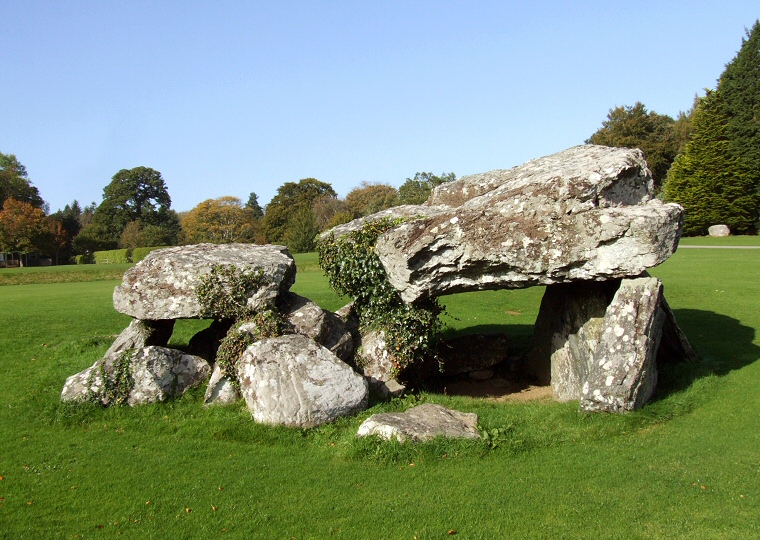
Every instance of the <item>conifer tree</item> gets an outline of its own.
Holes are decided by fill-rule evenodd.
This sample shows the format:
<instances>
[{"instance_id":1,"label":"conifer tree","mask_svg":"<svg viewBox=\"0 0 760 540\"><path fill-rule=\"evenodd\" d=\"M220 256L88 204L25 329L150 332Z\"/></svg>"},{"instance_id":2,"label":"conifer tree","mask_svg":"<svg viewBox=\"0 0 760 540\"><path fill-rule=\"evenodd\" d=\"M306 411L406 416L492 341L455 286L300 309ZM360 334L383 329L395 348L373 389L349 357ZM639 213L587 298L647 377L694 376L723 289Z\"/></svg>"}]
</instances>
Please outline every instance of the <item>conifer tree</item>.
<instances>
[{"instance_id":1,"label":"conifer tree","mask_svg":"<svg viewBox=\"0 0 760 540\"><path fill-rule=\"evenodd\" d=\"M684 153L677 158L669 172L665 192L666 199L682 204L685 210L684 235L705 234L710 225L724 223L736 234L755 234L760 220L760 22L756 22L736 56L726 67L715 91L710 91L696 105L692 121L693 133Z\"/></svg>"}]
</instances>

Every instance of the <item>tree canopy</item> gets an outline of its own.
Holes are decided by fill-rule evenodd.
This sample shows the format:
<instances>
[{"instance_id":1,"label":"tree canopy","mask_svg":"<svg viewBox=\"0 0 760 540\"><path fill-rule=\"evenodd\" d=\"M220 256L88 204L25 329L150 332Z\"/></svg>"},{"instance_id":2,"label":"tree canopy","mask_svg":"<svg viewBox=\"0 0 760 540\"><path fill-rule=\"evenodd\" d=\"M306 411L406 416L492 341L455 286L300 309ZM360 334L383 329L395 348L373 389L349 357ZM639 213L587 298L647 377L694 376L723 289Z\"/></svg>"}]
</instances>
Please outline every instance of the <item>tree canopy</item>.
<instances>
[{"instance_id":1,"label":"tree canopy","mask_svg":"<svg viewBox=\"0 0 760 540\"><path fill-rule=\"evenodd\" d=\"M353 214L355 218L366 216L394 206L398 204L398 191L391 185L379 183L372 183L363 181L360 186L353 189L348 193L345 199L346 205Z\"/></svg>"},{"instance_id":2,"label":"tree canopy","mask_svg":"<svg viewBox=\"0 0 760 540\"><path fill-rule=\"evenodd\" d=\"M298 214L300 210L305 209L310 211L315 200L323 196L338 197L331 185L313 178L305 178L297 182L287 182L278 188L276 195L267 206L263 221L264 232L268 243L284 242L290 219Z\"/></svg>"},{"instance_id":3,"label":"tree canopy","mask_svg":"<svg viewBox=\"0 0 760 540\"><path fill-rule=\"evenodd\" d=\"M184 236L184 243L193 244L205 242L216 243L254 242L259 232L259 223L253 210L247 206L243 207L241 200L231 196L226 196L215 199L209 199L202 202L184 216L181 223Z\"/></svg>"},{"instance_id":4,"label":"tree canopy","mask_svg":"<svg viewBox=\"0 0 760 540\"><path fill-rule=\"evenodd\" d=\"M664 192L667 199L681 204L685 210L684 234L705 234L709 225L725 223L735 233L752 234L757 232L760 219L760 23L756 22L736 56L727 66L719 81L717 89L709 92L697 104L692 120L693 134L683 154L678 157L669 172Z\"/></svg>"},{"instance_id":5,"label":"tree canopy","mask_svg":"<svg viewBox=\"0 0 760 540\"><path fill-rule=\"evenodd\" d=\"M398 200L401 205L412 204L422 204L427 200L433 188L446 182L454 181L457 176L453 173L441 173L441 175L437 176L429 172L417 172L413 178L407 178L405 182L401 185L398 191L399 195Z\"/></svg>"},{"instance_id":6,"label":"tree canopy","mask_svg":"<svg viewBox=\"0 0 760 540\"><path fill-rule=\"evenodd\" d=\"M29 179L26 168L18 160L14 154L5 154L0 151L0 209L8 198L12 198L18 201L26 202L37 208L42 208L45 203L40 195L38 190Z\"/></svg>"},{"instance_id":7,"label":"tree canopy","mask_svg":"<svg viewBox=\"0 0 760 540\"><path fill-rule=\"evenodd\" d=\"M649 112L640 101L631 106L619 106L610 110L606 120L602 123L602 127L589 138L585 143L616 147L638 148L642 150L652 173L656 189L660 188L666 177L667 172L679 151L683 135L676 134L676 121L668 115L662 115L653 111ZM682 119L679 129L680 134L687 125Z\"/></svg>"},{"instance_id":8,"label":"tree canopy","mask_svg":"<svg viewBox=\"0 0 760 540\"><path fill-rule=\"evenodd\" d=\"M84 227L80 233L83 237L80 244L86 239L88 244L96 249L106 249L116 247L125 229L130 222L139 222L141 228L150 226L160 229L157 234L170 244L176 244L180 228L176 213L170 209L171 201L168 191L160 172L147 167L137 167L129 170L123 168L113 176L112 181L103 189L103 200L94 212L92 223Z\"/></svg>"},{"instance_id":9,"label":"tree canopy","mask_svg":"<svg viewBox=\"0 0 760 540\"><path fill-rule=\"evenodd\" d=\"M9 198L4 203L3 208L0 212L0 250L7 252L20 252L24 253L42 251L49 243L49 238L53 231L53 222L46 219L43 211L28 202Z\"/></svg>"}]
</instances>

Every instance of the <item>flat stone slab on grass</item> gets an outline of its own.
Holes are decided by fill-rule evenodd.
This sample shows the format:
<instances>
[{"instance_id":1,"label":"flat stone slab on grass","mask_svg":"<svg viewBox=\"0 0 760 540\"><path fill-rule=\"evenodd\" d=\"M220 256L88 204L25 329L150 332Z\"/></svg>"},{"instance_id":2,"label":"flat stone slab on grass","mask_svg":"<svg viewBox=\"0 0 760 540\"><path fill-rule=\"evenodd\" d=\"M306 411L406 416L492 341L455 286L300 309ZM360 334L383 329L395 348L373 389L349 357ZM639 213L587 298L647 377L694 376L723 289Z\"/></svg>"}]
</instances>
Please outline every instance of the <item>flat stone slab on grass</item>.
<instances>
[{"instance_id":1,"label":"flat stone slab on grass","mask_svg":"<svg viewBox=\"0 0 760 540\"><path fill-rule=\"evenodd\" d=\"M201 278L209 273L217 265L238 267L241 272L247 267L262 270L272 283L252 293L247 305L252 309L260 309L274 302L279 294L287 292L295 280L296 267L293 259L285 246L244 244L199 244L169 248L154 251L124 274L123 283L115 288L113 298L114 308L137 319L150 320L190 318L202 318L207 316L197 299L196 289L201 283Z\"/></svg>"},{"instance_id":2,"label":"flat stone slab on grass","mask_svg":"<svg viewBox=\"0 0 760 540\"><path fill-rule=\"evenodd\" d=\"M357 433L358 437L375 435L387 440L394 438L403 443L407 440L418 442L429 440L438 437L444 437L476 439L481 437L477 429L478 416L474 413L464 413L446 408L436 404L423 404L412 408L402 413L382 413L373 415L363 422Z\"/></svg>"}]
</instances>

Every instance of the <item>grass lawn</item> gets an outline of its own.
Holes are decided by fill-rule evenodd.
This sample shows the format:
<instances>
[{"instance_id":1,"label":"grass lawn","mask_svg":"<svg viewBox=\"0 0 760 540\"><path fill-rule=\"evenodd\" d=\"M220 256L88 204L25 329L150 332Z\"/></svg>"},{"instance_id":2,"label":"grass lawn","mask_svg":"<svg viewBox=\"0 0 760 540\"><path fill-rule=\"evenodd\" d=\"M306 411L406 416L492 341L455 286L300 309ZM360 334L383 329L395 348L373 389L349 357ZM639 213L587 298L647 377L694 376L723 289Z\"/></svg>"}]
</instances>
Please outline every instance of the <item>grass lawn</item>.
<instances>
[{"instance_id":1,"label":"grass lawn","mask_svg":"<svg viewBox=\"0 0 760 540\"><path fill-rule=\"evenodd\" d=\"M702 236L700 237L689 237L681 238L680 245L693 246L760 246L760 236L739 236L717 237Z\"/></svg>"},{"instance_id":2,"label":"grass lawn","mask_svg":"<svg viewBox=\"0 0 760 540\"><path fill-rule=\"evenodd\" d=\"M701 359L699 364L664 372L658 398L640 411L623 415L586 415L577 413L577 403L509 402L430 394L378 405L360 415L307 431L255 425L242 405L203 409L201 388L174 402L131 409L62 405L58 400L65 378L93 364L130 320L112 309L111 294L116 281L90 266L0 271L0 409L0 538L369 538L373 539L496 538L758 538L760 515L760 250L682 250L651 273L663 279L668 300ZM406 408L421 399L479 414L482 428L499 435L486 442L437 441L415 447L353 438L360 422L374 412ZM508 331L517 347L525 342L538 309L541 289L456 295L446 298L448 333L499 329ZM300 268L294 290L333 310L346 303L329 290L312 253L296 257ZM181 320L171 342L180 347L206 322ZM5 278L14 272L29 276L23 285Z\"/></svg>"}]
</instances>

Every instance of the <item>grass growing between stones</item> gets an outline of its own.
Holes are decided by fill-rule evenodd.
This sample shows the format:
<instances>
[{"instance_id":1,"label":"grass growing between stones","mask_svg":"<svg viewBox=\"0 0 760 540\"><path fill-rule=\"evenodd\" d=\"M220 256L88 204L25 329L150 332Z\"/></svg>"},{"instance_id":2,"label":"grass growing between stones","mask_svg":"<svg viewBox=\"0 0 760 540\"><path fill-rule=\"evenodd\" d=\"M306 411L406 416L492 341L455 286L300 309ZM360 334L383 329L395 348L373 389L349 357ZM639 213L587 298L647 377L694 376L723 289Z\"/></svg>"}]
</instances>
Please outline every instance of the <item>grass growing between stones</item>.
<instances>
[{"instance_id":1,"label":"grass growing between stones","mask_svg":"<svg viewBox=\"0 0 760 540\"><path fill-rule=\"evenodd\" d=\"M243 406L203 409L201 387L174 402L131 409L63 405L58 400L65 377L93 364L130 319L113 311L110 296L116 281L0 286L0 538L172 538L446 538L454 534L463 538L755 538L760 512L760 361L760 279L760 250L682 250L652 273L664 280L665 294L702 361L662 374L667 387L642 411L624 415L579 415L576 403L508 402L428 394L376 405L361 415L308 431L254 425ZM485 442L436 441L417 446L354 439L359 422L374 412L402 410L423 400L479 414L481 428L490 434ZM506 330L517 344L524 343L539 306L540 289L447 297L449 333ZM294 290L333 310L346 303L328 290L322 273L309 266L309 255L296 257L300 269ZM180 347L206 322L180 321L171 343Z\"/></svg>"}]
</instances>

